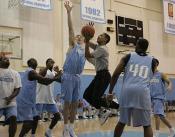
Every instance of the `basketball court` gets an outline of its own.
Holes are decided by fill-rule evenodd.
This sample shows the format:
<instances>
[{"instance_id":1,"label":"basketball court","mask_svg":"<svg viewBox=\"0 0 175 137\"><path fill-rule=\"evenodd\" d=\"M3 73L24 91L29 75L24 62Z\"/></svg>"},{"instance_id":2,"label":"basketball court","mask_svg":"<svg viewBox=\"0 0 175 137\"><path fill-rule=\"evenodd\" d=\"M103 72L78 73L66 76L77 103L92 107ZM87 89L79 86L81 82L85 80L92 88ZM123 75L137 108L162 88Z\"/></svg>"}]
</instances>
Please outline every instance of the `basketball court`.
<instances>
[{"instance_id":1,"label":"basketball court","mask_svg":"<svg viewBox=\"0 0 175 137\"><path fill-rule=\"evenodd\" d=\"M159 68L160 71L165 73L170 79L173 85L172 91L166 93L165 109L166 117L169 120L173 127L175 127L175 47L175 0L134 0L136 1L128 0L69 0L73 6L72 13L72 20L75 34L91 33L87 35L95 34L92 41L96 43L97 36L104 32L110 35L111 39L109 43L109 71L112 75L121 58L127 54L135 51L136 43L139 38L146 38L149 42L148 54L156 58L160 61ZM67 12L64 6L65 0L0 0L0 55L4 55L10 58L10 67L19 72L22 77L27 66L26 61L31 58L35 58L38 62L37 73L40 68L45 67L45 62L47 58L53 58L56 64L62 69L66 58L69 41L68 39L69 31L67 23ZM101 126L98 118L86 119L80 119L75 121L75 131L78 137L114 137L114 130L120 116L114 116L109 118L105 124ZM81 77L81 91L79 97L82 100L84 92L92 80L96 73L93 65L86 61L83 73ZM143 131L142 127L134 128L127 125L121 137L143 137ZM48 129L50 122L39 121L39 123L35 137L44 137L45 131ZM64 126L63 120L59 120L53 131L53 137L62 137ZM118 100L119 98L123 82L123 75L121 75L114 88L114 92ZM160 125L160 133L159 137L168 137L170 131L162 122ZM0 137L8 137L8 126L3 127L0 123ZM58 94L61 94L61 88L60 83L54 83L54 90L53 92L55 99ZM90 30L93 28L85 28L82 31L82 27L88 24L90 22L94 22L95 30ZM15 137L18 137L21 129L21 124L18 122L17 132ZM153 115L152 117L152 126L154 132L155 130L155 123ZM4 119L0 117L1 124ZM31 137L30 131L27 137ZM108 88L105 93L108 94Z\"/></svg>"},{"instance_id":2,"label":"basketball court","mask_svg":"<svg viewBox=\"0 0 175 137\"><path fill-rule=\"evenodd\" d=\"M80 120L76 121L75 129L78 134L78 137L113 137L113 130L115 127L115 125L118 120L118 118L110 118L104 126L100 126L98 119L86 120ZM127 127L125 133L121 136L124 137L137 137L135 136L143 137L143 135L142 128L137 128ZM37 132L36 137L43 137L44 135L45 129L47 128L48 124L47 122L40 122L39 127L37 130ZM59 122L53 132L53 135L61 137L63 128L63 123L61 122ZM168 135L168 129L162 123L160 129L161 133L160 137L167 137ZM1 126L0 129L1 136L4 137L8 136L7 131L8 129ZM175 115L173 113L169 113L167 116L167 118L173 123L171 124L175 124L174 119ZM22 126L18 125L20 129L20 127ZM154 124L153 122L153 126L154 128ZM30 137L30 135L28 136ZM19 133L19 130L18 131Z\"/></svg>"}]
</instances>

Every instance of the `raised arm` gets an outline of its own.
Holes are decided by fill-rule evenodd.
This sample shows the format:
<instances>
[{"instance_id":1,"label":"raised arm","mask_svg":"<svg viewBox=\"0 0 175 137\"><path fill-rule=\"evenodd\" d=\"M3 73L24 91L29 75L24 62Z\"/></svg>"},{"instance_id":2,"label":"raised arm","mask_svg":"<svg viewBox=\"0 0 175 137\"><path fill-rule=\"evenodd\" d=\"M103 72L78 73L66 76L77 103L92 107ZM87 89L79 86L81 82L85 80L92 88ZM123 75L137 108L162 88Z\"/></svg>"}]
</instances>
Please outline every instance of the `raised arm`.
<instances>
[{"instance_id":1,"label":"raised arm","mask_svg":"<svg viewBox=\"0 0 175 137\"><path fill-rule=\"evenodd\" d=\"M50 79L51 78L46 78L42 76L35 71L30 71L29 76L29 80L37 80L39 84L40 83L46 85L48 85L52 83L52 82L58 80L56 78Z\"/></svg>"},{"instance_id":2,"label":"raised arm","mask_svg":"<svg viewBox=\"0 0 175 137\"><path fill-rule=\"evenodd\" d=\"M74 40L75 35L74 32L73 27L71 14L72 8L70 5L70 2L68 1L67 0L64 4L65 7L67 11L68 23L69 37L69 47L70 45L69 49L70 48L74 47L74 43L75 45Z\"/></svg>"}]
</instances>

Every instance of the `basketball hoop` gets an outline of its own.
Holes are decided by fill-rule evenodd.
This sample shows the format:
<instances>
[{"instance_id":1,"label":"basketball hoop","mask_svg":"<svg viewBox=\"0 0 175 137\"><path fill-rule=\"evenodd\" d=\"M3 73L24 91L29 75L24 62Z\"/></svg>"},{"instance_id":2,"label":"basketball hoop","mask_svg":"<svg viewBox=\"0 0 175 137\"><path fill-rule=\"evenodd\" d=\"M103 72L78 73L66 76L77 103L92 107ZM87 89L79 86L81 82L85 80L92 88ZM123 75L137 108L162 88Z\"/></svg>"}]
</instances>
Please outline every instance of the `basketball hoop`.
<instances>
[{"instance_id":1,"label":"basketball hoop","mask_svg":"<svg viewBox=\"0 0 175 137\"><path fill-rule=\"evenodd\" d=\"M14 54L11 52L0 52L0 57L4 56L8 56Z\"/></svg>"}]
</instances>

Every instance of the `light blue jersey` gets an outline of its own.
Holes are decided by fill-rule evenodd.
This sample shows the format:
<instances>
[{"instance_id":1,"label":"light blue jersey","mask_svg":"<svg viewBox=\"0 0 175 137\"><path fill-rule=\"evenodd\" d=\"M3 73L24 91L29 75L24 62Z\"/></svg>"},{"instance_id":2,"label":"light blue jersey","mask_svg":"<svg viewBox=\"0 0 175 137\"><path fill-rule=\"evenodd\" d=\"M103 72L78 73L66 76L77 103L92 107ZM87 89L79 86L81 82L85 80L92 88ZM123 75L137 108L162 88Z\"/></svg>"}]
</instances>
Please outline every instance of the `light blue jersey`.
<instances>
[{"instance_id":1,"label":"light blue jersey","mask_svg":"<svg viewBox=\"0 0 175 137\"><path fill-rule=\"evenodd\" d=\"M64 101L69 102L73 102L78 101L79 97L80 87L81 80L80 82L80 75L82 72L84 68L85 62L85 51L80 45L76 44L74 48L69 51L69 53L67 53L67 55L63 68L64 73L63 74L61 80L61 88L64 100Z\"/></svg>"},{"instance_id":2,"label":"light blue jersey","mask_svg":"<svg viewBox=\"0 0 175 137\"><path fill-rule=\"evenodd\" d=\"M151 96L152 99L159 99L164 100L165 98L166 91L165 87L165 83L163 83L162 78L162 73L158 72L155 72L152 79L151 80L150 86Z\"/></svg>"},{"instance_id":3,"label":"light blue jersey","mask_svg":"<svg viewBox=\"0 0 175 137\"><path fill-rule=\"evenodd\" d=\"M84 68L86 58L85 60L85 51L80 45L76 44L73 49L70 49L72 50L68 53L67 54L65 62L63 67L63 71L66 73L71 74L81 74Z\"/></svg>"},{"instance_id":4,"label":"light blue jersey","mask_svg":"<svg viewBox=\"0 0 175 137\"><path fill-rule=\"evenodd\" d=\"M151 100L149 86L150 81L153 75L152 68L152 59L154 59L150 56L141 56L134 52L133 54L132 52L129 60L125 68L125 70L123 80L123 84L120 99L120 103L119 103L121 108L133 108L145 110L151 110Z\"/></svg>"},{"instance_id":5,"label":"light blue jersey","mask_svg":"<svg viewBox=\"0 0 175 137\"><path fill-rule=\"evenodd\" d=\"M31 106L31 107L35 105L36 103L36 89L37 81L35 80L31 81L28 79L29 73L29 72L33 70L32 68L28 68L24 73L24 74L21 79L22 82L22 86L21 91L20 91L18 96L17 97L17 105L20 106L18 105L23 106Z\"/></svg>"}]
</instances>

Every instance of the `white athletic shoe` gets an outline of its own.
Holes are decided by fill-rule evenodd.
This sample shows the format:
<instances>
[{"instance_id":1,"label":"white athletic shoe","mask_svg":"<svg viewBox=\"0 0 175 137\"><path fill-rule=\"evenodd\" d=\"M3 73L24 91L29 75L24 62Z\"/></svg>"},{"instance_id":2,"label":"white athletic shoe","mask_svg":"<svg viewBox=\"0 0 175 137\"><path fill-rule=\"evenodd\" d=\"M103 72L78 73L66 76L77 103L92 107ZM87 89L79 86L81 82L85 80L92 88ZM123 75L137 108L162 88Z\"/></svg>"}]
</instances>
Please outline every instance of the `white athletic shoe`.
<instances>
[{"instance_id":1,"label":"white athletic shoe","mask_svg":"<svg viewBox=\"0 0 175 137\"><path fill-rule=\"evenodd\" d=\"M69 130L70 129L64 129L63 132L63 137L70 137Z\"/></svg>"},{"instance_id":2,"label":"white athletic shoe","mask_svg":"<svg viewBox=\"0 0 175 137\"><path fill-rule=\"evenodd\" d=\"M73 125L70 125L69 130L70 137L79 137L75 134L74 127Z\"/></svg>"},{"instance_id":3,"label":"white athletic shoe","mask_svg":"<svg viewBox=\"0 0 175 137\"><path fill-rule=\"evenodd\" d=\"M175 129L173 127L172 129L171 127L170 132L168 137L175 137Z\"/></svg>"},{"instance_id":4,"label":"white athletic shoe","mask_svg":"<svg viewBox=\"0 0 175 137\"><path fill-rule=\"evenodd\" d=\"M105 111L101 111L100 114L99 120L101 125L105 124L105 123L107 120L111 113L111 111L107 110L103 110Z\"/></svg>"},{"instance_id":5,"label":"white athletic shoe","mask_svg":"<svg viewBox=\"0 0 175 137\"><path fill-rule=\"evenodd\" d=\"M159 130L155 130L155 132L153 136L154 137L159 137L160 131Z\"/></svg>"},{"instance_id":6,"label":"white athletic shoe","mask_svg":"<svg viewBox=\"0 0 175 137\"><path fill-rule=\"evenodd\" d=\"M51 130L48 129L45 133L45 137L52 137L52 135Z\"/></svg>"}]
</instances>

